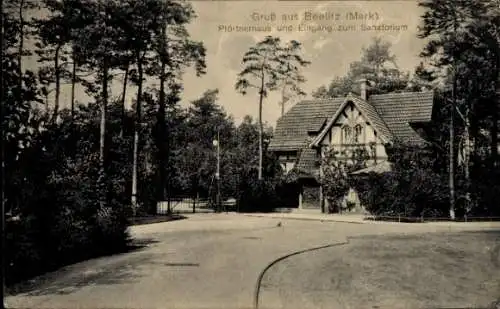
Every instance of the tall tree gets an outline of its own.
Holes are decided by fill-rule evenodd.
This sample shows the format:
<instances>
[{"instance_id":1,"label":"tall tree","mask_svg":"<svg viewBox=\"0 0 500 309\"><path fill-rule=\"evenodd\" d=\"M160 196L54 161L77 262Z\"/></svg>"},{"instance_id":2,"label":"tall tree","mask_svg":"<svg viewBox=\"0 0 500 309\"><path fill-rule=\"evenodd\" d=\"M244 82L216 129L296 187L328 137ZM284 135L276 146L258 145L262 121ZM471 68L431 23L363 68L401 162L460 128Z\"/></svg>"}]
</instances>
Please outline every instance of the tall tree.
<instances>
[{"instance_id":1,"label":"tall tree","mask_svg":"<svg viewBox=\"0 0 500 309\"><path fill-rule=\"evenodd\" d=\"M59 112L62 74L66 73L70 74L64 69L68 59L68 53L65 48L70 41L71 26L64 18L75 15L67 12L63 12L66 3L52 0L45 0L43 5L51 11L50 17L36 20L38 40L35 44L37 48L36 52L38 56L38 62L43 63L53 63L49 65L42 66L39 70L39 78L41 82L46 87L55 83L55 90L54 108L52 118L55 121ZM48 93L49 89L44 89L44 92Z\"/></svg>"},{"instance_id":2,"label":"tall tree","mask_svg":"<svg viewBox=\"0 0 500 309\"><path fill-rule=\"evenodd\" d=\"M148 54L152 49L154 30L160 28L160 23L159 12L161 12L161 2L154 0L149 0L140 2L133 0L129 0L124 2L119 10L121 25L129 44L126 45L131 48L131 54L138 73L134 77L134 81L137 86L137 93L135 107L135 121L134 134L133 155L131 204L134 212L137 208L138 164L140 142L139 135L142 125L142 105L143 88L146 70L149 62Z\"/></svg>"},{"instance_id":3,"label":"tall tree","mask_svg":"<svg viewBox=\"0 0 500 309\"><path fill-rule=\"evenodd\" d=\"M31 55L30 51L26 49L25 43L30 37L33 24L31 19L27 18L27 11L34 9L39 5L36 1L30 0L6 0L3 4L5 14L6 12L10 19L9 23L14 27L10 30L15 33L17 46L16 58L17 62L17 70L18 76L23 76L25 69L23 66L23 57ZM23 80L21 77L18 81L18 87L20 90L23 86ZM8 46L12 53L14 46Z\"/></svg>"},{"instance_id":4,"label":"tall tree","mask_svg":"<svg viewBox=\"0 0 500 309\"><path fill-rule=\"evenodd\" d=\"M481 20L486 13L485 1L445 1L429 0L420 2L425 11L422 17L423 25L420 29L419 37L429 39L421 55L432 60L431 64L435 67L438 75L442 76L444 91L448 91L450 120L449 133L449 178L450 200L450 217L454 218L456 204L455 171L456 159L455 144L456 128L462 130L462 142L460 146L464 154L465 198L466 204L470 203L470 183L471 121L473 115L477 115L476 97L481 97L494 89L497 84L498 72L495 68L498 63L498 52L494 57L488 56L498 50L498 41L488 50L481 42L487 41L480 33L485 32L491 34L483 25L478 33L477 26L482 24ZM491 132L491 150L492 162L496 161L497 152L498 116L498 102L494 102L489 109L492 117ZM476 74L474 67L491 66L496 75L488 77L487 74ZM490 90L482 88L478 93L478 87L474 86L477 80L490 85ZM458 124L455 120L457 111L459 115ZM469 44L476 41L477 46ZM478 35L483 37L478 40Z\"/></svg>"},{"instance_id":5,"label":"tall tree","mask_svg":"<svg viewBox=\"0 0 500 309\"><path fill-rule=\"evenodd\" d=\"M22 3L16 6L12 3L3 3L2 12L2 42L1 46L2 86L1 99L2 157L2 194L7 194L1 198L6 198L2 202L7 201L7 212L15 200L9 198L9 194L12 190L4 187L9 185L3 181L12 177L15 166L19 163L18 157L23 148L29 145L31 137L30 130L28 130L28 124L30 119L33 103L42 103L39 97L40 94L37 88L36 75L30 70L22 69L22 59L19 52L25 33L20 31L18 16L14 13L19 12L22 17L27 3Z\"/></svg>"},{"instance_id":6,"label":"tall tree","mask_svg":"<svg viewBox=\"0 0 500 309\"><path fill-rule=\"evenodd\" d=\"M183 170L182 175L183 182L194 198L199 194L205 196L211 192L214 192L215 182L216 155L213 142L219 132L219 141L221 149L221 166L224 166L227 158L226 154L233 148L232 144L234 140L233 135L235 128L232 119L228 118L224 110L217 104L218 96L218 90L208 90L198 99L192 102L192 106L189 108L186 126L185 146L181 153L181 166ZM197 161L197 165L192 163Z\"/></svg>"},{"instance_id":7,"label":"tall tree","mask_svg":"<svg viewBox=\"0 0 500 309\"><path fill-rule=\"evenodd\" d=\"M300 42L293 40L288 42L283 49L282 57L285 61L281 63L281 65L278 70L282 76L282 80L279 86L281 89L281 116L283 116L285 112L285 104L291 100L293 96L304 96L306 93L301 89L300 85L306 81L306 80L301 71L302 67L309 65L309 61L304 60L301 54L301 48L302 46Z\"/></svg>"},{"instance_id":8,"label":"tall tree","mask_svg":"<svg viewBox=\"0 0 500 309\"><path fill-rule=\"evenodd\" d=\"M170 164L169 160L170 158L170 131L168 126L166 117L168 105L177 103L177 98L181 89L179 86L179 82L182 77L182 70L189 66L194 66L197 77L205 73L205 49L202 43L190 40L186 25L196 17L190 4L182 2L169 1L165 3L161 12L159 29L156 29L154 47L156 54L156 58L159 65L152 65L150 74L158 76L160 82L159 97L159 102L156 115L157 127L157 133L156 144L158 151L158 164L157 169L159 173L158 196L163 200L170 195L169 190L170 177L167 168ZM173 99L168 102L168 98Z\"/></svg>"},{"instance_id":9,"label":"tall tree","mask_svg":"<svg viewBox=\"0 0 500 309\"><path fill-rule=\"evenodd\" d=\"M121 125L120 136L123 137L124 135L124 129L126 125L127 114L126 107L127 88L132 78L136 75L136 71L133 67L134 62L133 47L133 41L129 40L125 37L124 40L119 41L119 52L117 55L117 64L118 68L122 71L123 76L122 81L122 88L120 100L121 106Z\"/></svg>"},{"instance_id":10,"label":"tall tree","mask_svg":"<svg viewBox=\"0 0 500 309\"><path fill-rule=\"evenodd\" d=\"M12 181L21 165L19 157L23 150L32 143L32 135L28 127L32 107L32 103L39 102L36 80L36 76L30 71L22 68L22 55L19 51L20 41L24 34L19 31L18 22L15 18L14 9L7 6L6 0L0 4L1 10L1 55L0 59L2 72L0 81L2 89L1 94L1 132L2 138L1 161L1 201L2 205L0 226L2 234L0 242L2 253L1 261L2 265L0 272L1 281L0 294L2 298L1 307L5 307L4 300L5 284L8 273L8 264L7 252L11 252L6 234L10 230L5 227L5 217L7 213L19 214L17 199L19 189Z\"/></svg>"},{"instance_id":11,"label":"tall tree","mask_svg":"<svg viewBox=\"0 0 500 309\"><path fill-rule=\"evenodd\" d=\"M396 59L395 55L391 54L390 48L393 46L390 42L382 40L382 37L375 37L372 42L367 48L363 48L363 55L361 63L369 66L369 73L373 74L373 78L378 76L385 71L387 73L391 72L384 66L388 63L392 63L397 69ZM362 74L363 72L359 72Z\"/></svg>"},{"instance_id":12,"label":"tall tree","mask_svg":"<svg viewBox=\"0 0 500 309\"><path fill-rule=\"evenodd\" d=\"M409 74L401 71L396 62L396 56L391 53L391 43L383 40L379 37L374 37L369 46L362 49L362 55L360 60L351 63L349 70L345 76L334 78L326 90L324 85L314 92L314 97L341 97L346 95L350 92L359 90L359 85L358 80L363 78L371 81L372 86L369 90L370 93L377 94L408 90Z\"/></svg>"},{"instance_id":13,"label":"tall tree","mask_svg":"<svg viewBox=\"0 0 500 309\"><path fill-rule=\"evenodd\" d=\"M83 26L89 23L89 10L84 9L85 1L75 0L43 0L43 6L50 11L49 16L35 20L38 41L36 43L38 57L38 62L43 63L50 63L39 68L39 78L46 89L52 84L56 85L52 90L44 89L44 93L55 92L53 119L55 119L60 108L60 101L61 83L71 83L70 111L73 115L75 111L75 92L76 84L80 82L78 66L77 52L75 46L79 44L79 35ZM67 68L71 65L71 69Z\"/></svg>"},{"instance_id":14,"label":"tall tree","mask_svg":"<svg viewBox=\"0 0 500 309\"><path fill-rule=\"evenodd\" d=\"M101 0L95 1L86 0L84 7L88 11L86 16L93 16L93 19L88 20L88 24L81 27L78 34L81 38L80 43L75 51L78 58L86 60L84 65L90 69L97 68L97 80L100 84L100 92L94 92L99 89L94 86L88 90L93 92L100 106L99 160L99 175L98 184L100 196L100 207L99 211L100 215L105 215L108 208L107 203L107 177L105 157L106 149L106 116L109 97L109 84L112 78L110 72L115 62L114 57L117 50L117 43L123 32L120 32L121 29L117 26L118 22L116 14L121 6L115 0ZM93 86L90 82L89 86Z\"/></svg>"},{"instance_id":15,"label":"tall tree","mask_svg":"<svg viewBox=\"0 0 500 309\"><path fill-rule=\"evenodd\" d=\"M309 64L297 54L300 49L300 43L292 40L287 46L283 46L280 38L268 36L250 48L244 55L242 60L244 68L238 75L235 88L245 96L249 88L257 89L259 96L259 110L258 115L259 129L259 162L258 179L262 180L263 152L263 125L262 121L263 101L270 91L275 91L281 86L291 83L296 86L291 89L299 90L298 85L303 79L299 73L299 67Z\"/></svg>"}]
</instances>

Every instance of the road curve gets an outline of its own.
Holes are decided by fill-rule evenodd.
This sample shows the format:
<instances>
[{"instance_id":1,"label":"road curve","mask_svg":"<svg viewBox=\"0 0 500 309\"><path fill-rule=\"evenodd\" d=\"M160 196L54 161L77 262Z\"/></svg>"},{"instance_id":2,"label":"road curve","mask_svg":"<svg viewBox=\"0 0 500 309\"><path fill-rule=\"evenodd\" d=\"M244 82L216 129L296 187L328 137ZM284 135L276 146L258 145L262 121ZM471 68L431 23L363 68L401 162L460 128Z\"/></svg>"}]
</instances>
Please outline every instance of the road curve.
<instances>
[{"instance_id":1,"label":"road curve","mask_svg":"<svg viewBox=\"0 0 500 309\"><path fill-rule=\"evenodd\" d=\"M196 214L184 220L131 227L131 235L146 246L142 249L123 254L99 258L75 264L33 280L30 288L7 297L6 302L9 308L156 308L254 308L256 296L256 283L269 264L297 252L344 242L348 237L374 234L427 232L440 228L412 225L386 225L354 224L335 222L288 220L284 218L260 218L234 214ZM275 300L266 295L264 307L260 297L260 308L272 306ZM441 227L445 231L450 227Z\"/></svg>"},{"instance_id":2,"label":"road curve","mask_svg":"<svg viewBox=\"0 0 500 309\"><path fill-rule=\"evenodd\" d=\"M332 224L324 225L313 222L288 221L277 227L276 219L250 218L242 216L221 214L215 215L193 216L186 220L134 227L131 232L137 240L147 244L145 248L129 253L95 259L69 266L58 271L36 279L29 290L7 297L6 302L12 308L198 308L252 308L255 284L261 271L272 261L292 252L316 246L322 246L344 239L331 232Z\"/></svg>"}]
</instances>

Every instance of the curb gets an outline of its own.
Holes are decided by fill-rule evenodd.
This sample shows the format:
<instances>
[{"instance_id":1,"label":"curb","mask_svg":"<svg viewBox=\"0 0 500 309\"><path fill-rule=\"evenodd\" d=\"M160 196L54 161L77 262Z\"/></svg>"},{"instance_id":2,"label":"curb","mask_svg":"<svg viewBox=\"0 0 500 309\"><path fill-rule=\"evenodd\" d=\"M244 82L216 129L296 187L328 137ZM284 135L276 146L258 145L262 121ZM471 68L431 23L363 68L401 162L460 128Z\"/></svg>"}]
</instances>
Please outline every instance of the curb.
<instances>
[{"instance_id":1,"label":"curb","mask_svg":"<svg viewBox=\"0 0 500 309\"><path fill-rule=\"evenodd\" d=\"M324 245L322 246L305 249L298 251L293 252L276 259L267 265L261 272L257 280L254 295L254 309L258 309L259 305L259 298L261 282L267 270L268 270L279 262L284 260L290 257L304 253L332 247L340 246L349 244L349 239L342 242Z\"/></svg>"},{"instance_id":2,"label":"curb","mask_svg":"<svg viewBox=\"0 0 500 309\"><path fill-rule=\"evenodd\" d=\"M269 216L264 215L244 214L245 216L252 217L271 218L275 219L290 220L314 221L329 222L339 222L343 223L360 224L367 224L371 222L362 222L350 220L341 220L329 218L319 218L295 217L291 217L275 215L267 215Z\"/></svg>"},{"instance_id":3,"label":"curb","mask_svg":"<svg viewBox=\"0 0 500 309\"><path fill-rule=\"evenodd\" d=\"M431 227L435 227L437 226L450 228L454 226L459 227L484 228L491 228L489 225L496 223L495 228L500 227L500 222L486 222L431 222L433 221L425 222L417 222L411 223L405 222L385 221L373 220L369 220L357 221L339 218L332 218L326 217L322 218L302 217L291 217L280 215L274 215L250 214L242 214L245 216L252 217L271 218L273 219L290 220L315 221L328 222L330 223L335 222L357 224L373 224L396 225L406 225L410 226L425 225ZM474 223L478 223L483 224L475 227ZM488 224L486 227L481 225Z\"/></svg>"}]
</instances>

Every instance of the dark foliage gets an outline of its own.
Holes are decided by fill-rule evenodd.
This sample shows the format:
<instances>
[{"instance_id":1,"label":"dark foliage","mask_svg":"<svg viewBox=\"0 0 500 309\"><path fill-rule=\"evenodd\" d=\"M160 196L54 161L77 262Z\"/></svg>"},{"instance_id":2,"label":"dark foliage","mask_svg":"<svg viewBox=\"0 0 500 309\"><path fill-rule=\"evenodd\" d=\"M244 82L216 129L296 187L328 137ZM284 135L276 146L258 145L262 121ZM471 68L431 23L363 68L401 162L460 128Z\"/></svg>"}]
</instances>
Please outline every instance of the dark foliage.
<instances>
[{"instance_id":1,"label":"dark foliage","mask_svg":"<svg viewBox=\"0 0 500 309\"><path fill-rule=\"evenodd\" d=\"M354 178L352 182L358 193L362 203L370 213L379 216L430 217L446 217L448 206L447 180L446 175L435 172L436 155L430 148L399 144L388 148L389 159L392 163L392 171L382 174L372 173L362 178Z\"/></svg>"},{"instance_id":2,"label":"dark foliage","mask_svg":"<svg viewBox=\"0 0 500 309\"><path fill-rule=\"evenodd\" d=\"M33 275L70 263L83 259L126 249L128 239L127 228L127 210L121 200L124 192L119 180L121 176L111 172L107 182L112 189L108 197L111 208L107 216L100 216L97 212L99 203L97 194L98 156L93 140L97 139L98 129L82 124L70 126L67 118L59 124L52 124L45 130L40 131L33 135L29 146L18 158L14 174L11 180L12 191L6 194L11 212L7 226L7 283L9 284ZM116 158L110 156L112 167ZM70 151L76 147L77 151Z\"/></svg>"},{"instance_id":3,"label":"dark foliage","mask_svg":"<svg viewBox=\"0 0 500 309\"><path fill-rule=\"evenodd\" d=\"M256 176L253 180L244 180L240 185L239 208L240 212L271 212L276 207L278 207L279 199L276 193L276 183L271 180L264 179L259 181Z\"/></svg>"}]
</instances>

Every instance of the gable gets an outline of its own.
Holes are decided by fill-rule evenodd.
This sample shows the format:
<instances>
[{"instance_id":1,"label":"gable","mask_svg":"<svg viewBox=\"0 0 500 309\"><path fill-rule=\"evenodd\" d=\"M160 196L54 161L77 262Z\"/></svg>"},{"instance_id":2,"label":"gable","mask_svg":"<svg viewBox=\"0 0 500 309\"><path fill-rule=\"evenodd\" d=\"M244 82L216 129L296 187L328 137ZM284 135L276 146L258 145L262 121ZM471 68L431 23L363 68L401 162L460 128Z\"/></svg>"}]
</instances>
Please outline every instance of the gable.
<instances>
[{"instance_id":1,"label":"gable","mask_svg":"<svg viewBox=\"0 0 500 309\"><path fill-rule=\"evenodd\" d=\"M376 130L374 129L369 121L357 107L351 102L346 104L333 124L330 130L325 136L321 143L324 145L335 145L346 144L346 142L342 136L342 128L346 126L353 128L360 125L361 134L359 143L368 143L372 142L381 143L380 139L377 136Z\"/></svg>"},{"instance_id":2,"label":"gable","mask_svg":"<svg viewBox=\"0 0 500 309\"><path fill-rule=\"evenodd\" d=\"M345 112L346 107L351 105L355 107L359 112L362 116L365 121L369 123L382 141L385 142L389 141L392 137L391 133L373 106L369 103L361 99L349 94L344 100L343 104L339 108L334 115L329 121L323 130L311 144L310 147L315 147L322 143L325 138L330 131L332 127Z\"/></svg>"}]
</instances>

